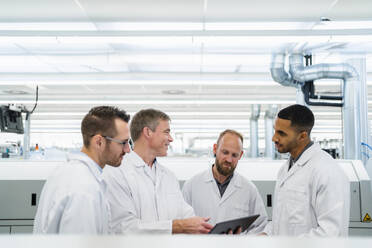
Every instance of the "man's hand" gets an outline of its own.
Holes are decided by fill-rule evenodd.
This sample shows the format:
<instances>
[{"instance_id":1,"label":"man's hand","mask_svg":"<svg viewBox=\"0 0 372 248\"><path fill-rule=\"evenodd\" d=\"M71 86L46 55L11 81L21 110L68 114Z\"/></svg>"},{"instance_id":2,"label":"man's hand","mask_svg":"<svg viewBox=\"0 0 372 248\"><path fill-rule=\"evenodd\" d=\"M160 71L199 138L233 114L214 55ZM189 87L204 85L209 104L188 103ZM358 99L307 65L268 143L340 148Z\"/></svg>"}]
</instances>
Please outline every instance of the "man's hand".
<instances>
[{"instance_id":1,"label":"man's hand","mask_svg":"<svg viewBox=\"0 0 372 248\"><path fill-rule=\"evenodd\" d=\"M172 233L177 233L198 234L204 234L209 233L209 231L214 227L208 223L206 222L211 218L197 217L193 217L191 218L184 219L178 220L173 220L172 227Z\"/></svg>"},{"instance_id":2,"label":"man's hand","mask_svg":"<svg viewBox=\"0 0 372 248\"><path fill-rule=\"evenodd\" d=\"M232 230L229 230L227 234L241 234L242 230L242 229L243 228L239 227L233 232Z\"/></svg>"}]
</instances>

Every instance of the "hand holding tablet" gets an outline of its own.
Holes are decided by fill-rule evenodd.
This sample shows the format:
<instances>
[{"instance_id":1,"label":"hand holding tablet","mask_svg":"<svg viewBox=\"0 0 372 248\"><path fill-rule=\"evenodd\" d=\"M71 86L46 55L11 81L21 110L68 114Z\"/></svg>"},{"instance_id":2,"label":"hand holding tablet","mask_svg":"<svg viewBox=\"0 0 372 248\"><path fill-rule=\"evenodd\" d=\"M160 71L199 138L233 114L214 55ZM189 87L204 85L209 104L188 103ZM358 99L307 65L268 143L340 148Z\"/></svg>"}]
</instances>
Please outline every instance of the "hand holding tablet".
<instances>
[{"instance_id":1,"label":"hand holding tablet","mask_svg":"<svg viewBox=\"0 0 372 248\"><path fill-rule=\"evenodd\" d=\"M251 216L245 217L226 221L218 223L217 223L209 233L210 234L225 234L231 231L235 232L240 226L241 228L241 232L243 232L249 228L259 216L260 215L253 215Z\"/></svg>"}]
</instances>

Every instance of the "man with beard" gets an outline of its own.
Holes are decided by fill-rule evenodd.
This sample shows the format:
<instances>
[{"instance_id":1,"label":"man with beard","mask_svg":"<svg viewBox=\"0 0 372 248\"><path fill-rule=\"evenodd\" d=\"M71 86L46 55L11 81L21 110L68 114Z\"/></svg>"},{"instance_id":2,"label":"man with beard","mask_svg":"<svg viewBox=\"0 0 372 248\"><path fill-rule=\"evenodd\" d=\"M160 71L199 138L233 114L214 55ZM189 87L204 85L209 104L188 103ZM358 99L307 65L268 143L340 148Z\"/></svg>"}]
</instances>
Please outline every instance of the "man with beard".
<instances>
[{"instance_id":1,"label":"man with beard","mask_svg":"<svg viewBox=\"0 0 372 248\"><path fill-rule=\"evenodd\" d=\"M183 194L185 199L193 208L197 215L210 217L209 223L213 225L220 222L252 215L259 214L260 216L250 227L246 232L253 233L261 233L267 223L267 214L262 200L254 184L236 172L234 172L239 160L243 154L243 138L241 134L236 131L227 129L220 134L216 144L213 145L213 152L215 156L215 162L209 169L197 175L185 182L183 189Z\"/></svg>"},{"instance_id":2,"label":"man with beard","mask_svg":"<svg viewBox=\"0 0 372 248\"><path fill-rule=\"evenodd\" d=\"M320 148L318 144L313 143L310 138L310 133L314 124L314 116L310 109L301 105L292 105L281 110L278 114L274 126L275 132L272 139L277 149L281 153L289 153L290 157L286 163L282 166L279 172L274 195L273 213L272 221L265 229L264 233L271 235L302 236L348 236L348 230L350 206L350 196L349 181L340 167L331 156Z\"/></svg>"},{"instance_id":3,"label":"man with beard","mask_svg":"<svg viewBox=\"0 0 372 248\"><path fill-rule=\"evenodd\" d=\"M109 223L110 219L108 202L105 195L106 185L102 177L102 170L106 164L115 167L120 165L124 154L130 152L130 148L128 143L129 135L129 129L128 125L129 117L126 112L110 106L99 106L91 109L84 118L81 125L81 130L84 144L81 152L74 154L70 154L68 163L55 171L47 180L43 188L34 223L34 233L39 234L107 234L109 230Z\"/></svg>"},{"instance_id":4,"label":"man with beard","mask_svg":"<svg viewBox=\"0 0 372 248\"><path fill-rule=\"evenodd\" d=\"M173 141L170 131L170 119L168 115L158 110L152 109L144 109L135 114L132 120L130 127L131 136L134 143L134 147L132 152L124 157L123 162L126 167L112 168L105 168L104 174L108 187L108 198L111 207L112 225L113 232L117 234L136 233L161 233L165 234L178 233L208 233L213 227L207 223L208 218L196 217L192 208L184 201L177 178L171 171L164 167L157 161L157 157L166 156L169 144Z\"/></svg>"}]
</instances>

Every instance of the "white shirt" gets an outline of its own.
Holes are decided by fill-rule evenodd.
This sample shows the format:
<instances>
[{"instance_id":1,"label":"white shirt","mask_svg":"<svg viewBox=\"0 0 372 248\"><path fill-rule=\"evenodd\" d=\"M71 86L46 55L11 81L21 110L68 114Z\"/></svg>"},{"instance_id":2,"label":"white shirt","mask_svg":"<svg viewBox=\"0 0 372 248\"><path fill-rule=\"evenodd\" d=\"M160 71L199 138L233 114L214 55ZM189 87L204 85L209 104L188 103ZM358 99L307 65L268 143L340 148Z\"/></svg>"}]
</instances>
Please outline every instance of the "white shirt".
<instances>
[{"instance_id":1,"label":"white shirt","mask_svg":"<svg viewBox=\"0 0 372 248\"><path fill-rule=\"evenodd\" d=\"M153 165L156 167L155 172L155 181L152 180L151 174L146 166L148 166L134 151L124 156L121 167L116 168L108 167L104 169L103 175L107 183L107 196L111 207L112 223L112 232L117 233L166 233L170 234L172 231L172 220L188 218L194 216L193 208L184 201L180 188L178 180L173 173L155 161Z\"/></svg>"},{"instance_id":2,"label":"white shirt","mask_svg":"<svg viewBox=\"0 0 372 248\"><path fill-rule=\"evenodd\" d=\"M274 200L272 222L266 227L265 231L267 234L293 236L348 236L348 231L350 208L350 186L349 181L340 167L332 157L320 148L318 144L312 144L293 165L288 172L288 162L283 165L279 172L274 195Z\"/></svg>"},{"instance_id":3,"label":"white shirt","mask_svg":"<svg viewBox=\"0 0 372 248\"><path fill-rule=\"evenodd\" d=\"M197 216L210 217L209 224L214 225L220 222L238 218L246 217L251 215L260 214L260 216L248 230L249 233L258 233L262 232L267 223L267 215L264 204L255 185L243 176L235 172L222 197L221 196L212 172L212 168L196 175L192 178L185 182L183 189L183 194L186 201L188 203L192 206Z\"/></svg>"},{"instance_id":4,"label":"white shirt","mask_svg":"<svg viewBox=\"0 0 372 248\"><path fill-rule=\"evenodd\" d=\"M43 188L40 199L34 223L34 233L41 233L60 234L64 233L75 234L107 234L110 216L109 206L104 194L106 186L102 179L99 165L82 152L74 154L70 154L68 164L57 169L47 180Z\"/></svg>"}]
</instances>

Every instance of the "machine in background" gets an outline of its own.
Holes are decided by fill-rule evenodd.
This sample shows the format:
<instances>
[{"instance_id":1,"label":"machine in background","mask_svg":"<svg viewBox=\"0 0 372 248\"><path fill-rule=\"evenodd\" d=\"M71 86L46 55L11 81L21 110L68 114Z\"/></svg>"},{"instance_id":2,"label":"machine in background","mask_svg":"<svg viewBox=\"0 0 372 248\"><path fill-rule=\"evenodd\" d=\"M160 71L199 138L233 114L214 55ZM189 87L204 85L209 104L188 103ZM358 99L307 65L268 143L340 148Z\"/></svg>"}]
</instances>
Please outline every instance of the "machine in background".
<instances>
[{"instance_id":1,"label":"machine in background","mask_svg":"<svg viewBox=\"0 0 372 248\"><path fill-rule=\"evenodd\" d=\"M64 164L64 161L30 161L10 160L1 164L0 169L0 196L2 200L0 202L0 233L31 233L34 219L41 191L46 179L52 171ZM352 236L372 236L372 224L371 220L372 212L372 202L371 181L361 161L357 160L337 160L340 165L349 179L350 183L350 197L351 207L350 211L349 234ZM277 173L284 161L272 160L248 160L245 159L240 161L236 170L241 174L255 183L264 201L269 218L271 221L273 196L275 186ZM170 158L160 158L159 161L175 173L182 187L184 182L199 172L207 169L214 162L207 158Z\"/></svg>"}]
</instances>

